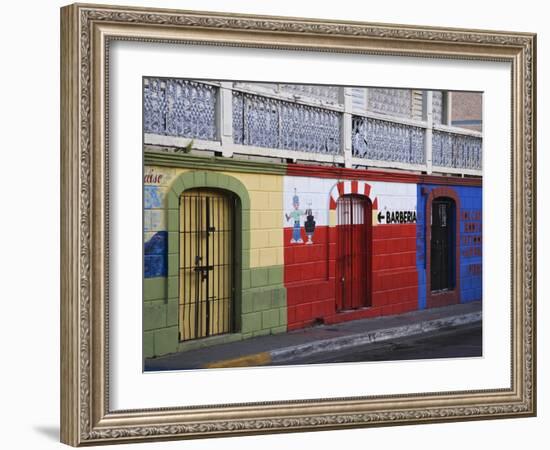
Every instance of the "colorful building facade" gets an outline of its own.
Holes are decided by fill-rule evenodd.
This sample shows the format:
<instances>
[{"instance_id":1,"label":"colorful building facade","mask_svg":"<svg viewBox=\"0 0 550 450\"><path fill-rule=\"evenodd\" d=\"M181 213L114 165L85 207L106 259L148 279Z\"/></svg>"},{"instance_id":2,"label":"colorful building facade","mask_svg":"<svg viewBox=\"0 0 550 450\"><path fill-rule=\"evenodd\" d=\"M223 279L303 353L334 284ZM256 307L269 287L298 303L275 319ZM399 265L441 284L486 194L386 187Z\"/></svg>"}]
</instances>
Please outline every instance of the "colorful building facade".
<instances>
[{"instance_id":1,"label":"colorful building facade","mask_svg":"<svg viewBox=\"0 0 550 450\"><path fill-rule=\"evenodd\" d=\"M151 152L146 154L144 189L145 206L144 285L144 339L146 356L155 356L198 346L285 332L317 324L396 314L431 307L481 300L482 190L480 179L467 179L302 165L263 164ZM183 235L193 232L199 237L192 241ZM222 204L219 198L232 200ZM226 228L226 236L218 236ZM435 268L446 271L440 275Z\"/></svg>"}]
</instances>

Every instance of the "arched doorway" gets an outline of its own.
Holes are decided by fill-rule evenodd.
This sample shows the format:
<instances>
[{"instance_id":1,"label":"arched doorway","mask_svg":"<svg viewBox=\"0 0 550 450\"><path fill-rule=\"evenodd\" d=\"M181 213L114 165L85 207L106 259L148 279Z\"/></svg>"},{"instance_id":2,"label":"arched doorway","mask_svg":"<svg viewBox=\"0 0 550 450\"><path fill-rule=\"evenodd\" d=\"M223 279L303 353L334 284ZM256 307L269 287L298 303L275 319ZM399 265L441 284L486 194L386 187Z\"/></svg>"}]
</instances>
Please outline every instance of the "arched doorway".
<instances>
[{"instance_id":1,"label":"arched doorway","mask_svg":"<svg viewBox=\"0 0 550 450\"><path fill-rule=\"evenodd\" d=\"M342 311L371 306L371 243L372 205L368 197L354 194L346 194L339 197L336 204L337 224L336 297L336 311Z\"/></svg>"},{"instance_id":2,"label":"arched doorway","mask_svg":"<svg viewBox=\"0 0 550 450\"><path fill-rule=\"evenodd\" d=\"M233 332L235 319L234 282L234 269L235 251L234 238L237 197L231 193L221 189L201 188L184 191L181 195L179 202L179 325L180 342Z\"/></svg>"},{"instance_id":3,"label":"arched doorway","mask_svg":"<svg viewBox=\"0 0 550 450\"><path fill-rule=\"evenodd\" d=\"M455 228L456 218L456 206L453 199L446 197L437 197L432 201L430 255L431 259L430 276L430 281L431 291L435 293L453 290L456 282L455 277L456 244L455 240L456 232Z\"/></svg>"},{"instance_id":4,"label":"arched doorway","mask_svg":"<svg viewBox=\"0 0 550 450\"><path fill-rule=\"evenodd\" d=\"M426 239L426 306L430 308L460 303L460 224L459 220L461 208L460 199L454 189L449 187L437 187L430 191L426 200L426 219L425 223Z\"/></svg>"}]
</instances>

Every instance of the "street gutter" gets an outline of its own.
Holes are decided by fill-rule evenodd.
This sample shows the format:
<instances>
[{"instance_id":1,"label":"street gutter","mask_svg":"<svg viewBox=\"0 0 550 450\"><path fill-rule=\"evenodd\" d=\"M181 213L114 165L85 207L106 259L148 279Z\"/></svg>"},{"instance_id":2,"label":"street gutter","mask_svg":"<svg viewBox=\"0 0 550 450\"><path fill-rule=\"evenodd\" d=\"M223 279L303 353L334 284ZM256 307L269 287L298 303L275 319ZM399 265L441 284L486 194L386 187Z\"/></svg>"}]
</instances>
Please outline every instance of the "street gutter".
<instances>
[{"instance_id":1,"label":"street gutter","mask_svg":"<svg viewBox=\"0 0 550 450\"><path fill-rule=\"evenodd\" d=\"M322 353L326 353L348 349L368 344L372 344L390 340L430 333L440 330L482 322L482 311L465 314L435 319L412 324L408 324L391 328L374 330L338 337L314 341L306 343L243 356L236 358L221 360L206 364L202 368L212 368L258 366L273 364L283 364L288 363L295 359Z\"/></svg>"}]
</instances>

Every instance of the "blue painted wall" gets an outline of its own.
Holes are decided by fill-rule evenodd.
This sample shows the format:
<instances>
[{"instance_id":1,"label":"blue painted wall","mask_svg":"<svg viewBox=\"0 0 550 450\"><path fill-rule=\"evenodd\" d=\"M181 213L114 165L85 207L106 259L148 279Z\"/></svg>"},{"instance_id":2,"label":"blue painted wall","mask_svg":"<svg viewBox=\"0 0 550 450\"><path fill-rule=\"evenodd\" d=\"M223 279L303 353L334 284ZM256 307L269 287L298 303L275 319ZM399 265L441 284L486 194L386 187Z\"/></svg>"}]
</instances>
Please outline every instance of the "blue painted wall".
<instances>
[{"instance_id":1,"label":"blue painted wall","mask_svg":"<svg viewBox=\"0 0 550 450\"><path fill-rule=\"evenodd\" d=\"M144 185L144 209L157 209L162 208L163 196L162 192L158 186Z\"/></svg>"},{"instance_id":2,"label":"blue painted wall","mask_svg":"<svg viewBox=\"0 0 550 450\"><path fill-rule=\"evenodd\" d=\"M143 193L144 197L144 278L167 277L167 234L165 220L166 214L163 208L164 194L162 189L158 186L145 185Z\"/></svg>"},{"instance_id":3,"label":"blue painted wall","mask_svg":"<svg viewBox=\"0 0 550 450\"><path fill-rule=\"evenodd\" d=\"M157 231L144 243L144 278L163 277L167 276L167 238L168 236L167 231Z\"/></svg>"},{"instance_id":4,"label":"blue painted wall","mask_svg":"<svg viewBox=\"0 0 550 450\"><path fill-rule=\"evenodd\" d=\"M427 249L425 236L426 214L426 201L431 190L440 187L446 187L454 189L460 200L460 215L459 219L460 235L460 302L465 303L482 299L482 188L465 186L445 186L425 184L417 184L417 248L418 290L418 309L426 309L426 277L430 274L426 274L426 253Z\"/></svg>"}]
</instances>

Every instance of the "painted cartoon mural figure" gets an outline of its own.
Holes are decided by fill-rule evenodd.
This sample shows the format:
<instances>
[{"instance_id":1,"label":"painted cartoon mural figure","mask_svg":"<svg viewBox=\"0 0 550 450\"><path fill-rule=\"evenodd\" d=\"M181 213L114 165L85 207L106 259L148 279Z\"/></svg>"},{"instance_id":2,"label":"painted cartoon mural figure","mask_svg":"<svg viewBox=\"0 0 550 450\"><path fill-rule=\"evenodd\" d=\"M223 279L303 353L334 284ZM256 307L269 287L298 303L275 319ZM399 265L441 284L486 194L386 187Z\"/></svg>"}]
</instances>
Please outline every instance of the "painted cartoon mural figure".
<instances>
[{"instance_id":1,"label":"painted cartoon mural figure","mask_svg":"<svg viewBox=\"0 0 550 450\"><path fill-rule=\"evenodd\" d=\"M315 225L316 223L314 219L313 213L311 208L311 204L307 205L309 206L306 210L305 215L306 213L306 220L304 224L305 231L308 239L306 243L307 244L313 244L312 238L315 230Z\"/></svg>"},{"instance_id":2,"label":"painted cartoon mural figure","mask_svg":"<svg viewBox=\"0 0 550 450\"><path fill-rule=\"evenodd\" d=\"M303 243L301 235L300 217L304 215L305 211L299 209L300 204L298 196L294 188L293 205L293 210L289 214L285 214L286 220L289 221L292 219L294 223L292 237L290 243Z\"/></svg>"},{"instance_id":3,"label":"painted cartoon mural figure","mask_svg":"<svg viewBox=\"0 0 550 450\"><path fill-rule=\"evenodd\" d=\"M290 213L285 215L287 221L293 220L293 228L292 237L289 243L302 243L304 242L301 236L301 227L300 220L301 216L306 216L306 220L304 224L305 231L308 239L306 244L313 244L312 240L315 229L315 222L310 203L305 211L300 209L300 201L295 188L294 190L293 203L293 209Z\"/></svg>"}]
</instances>

